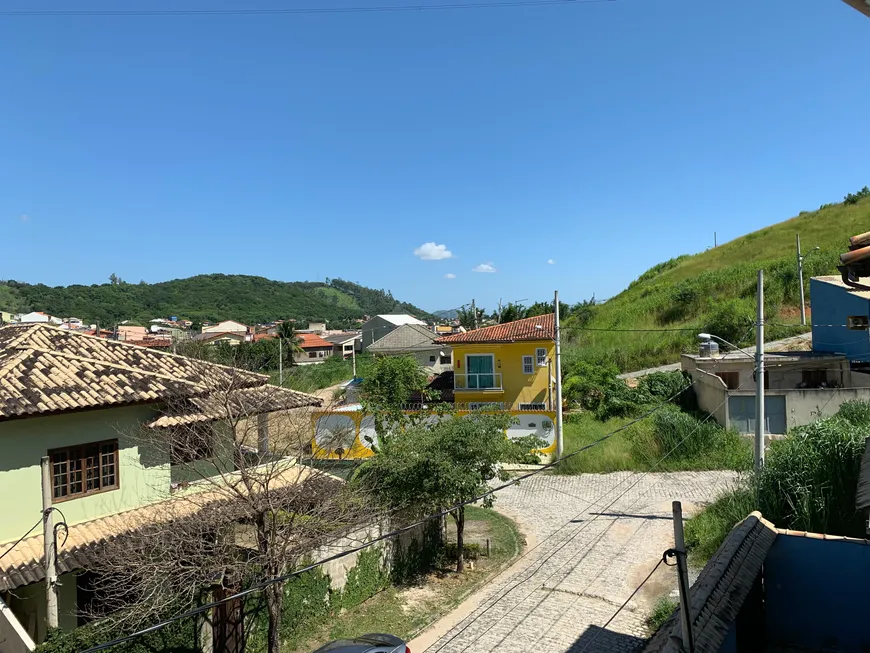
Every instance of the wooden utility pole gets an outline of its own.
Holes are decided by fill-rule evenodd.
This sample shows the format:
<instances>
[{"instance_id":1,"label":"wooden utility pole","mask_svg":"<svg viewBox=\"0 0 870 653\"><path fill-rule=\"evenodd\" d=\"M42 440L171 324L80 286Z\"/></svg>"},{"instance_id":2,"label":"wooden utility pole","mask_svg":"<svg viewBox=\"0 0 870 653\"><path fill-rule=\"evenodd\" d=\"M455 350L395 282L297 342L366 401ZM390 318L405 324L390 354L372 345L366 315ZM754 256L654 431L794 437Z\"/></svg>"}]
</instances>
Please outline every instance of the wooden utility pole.
<instances>
[{"instance_id":1,"label":"wooden utility pole","mask_svg":"<svg viewBox=\"0 0 870 653\"><path fill-rule=\"evenodd\" d=\"M682 635L682 649L688 653L694 653L695 651L692 628L687 562L683 528L681 501L672 501L674 535L680 598L680 612Z\"/></svg>"},{"instance_id":2,"label":"wooden utility pole","mask_svg":"<svg viewBox=\"0 0 870 653\"><path fill-rule=\"evenodd\" d=\"M44 455L41 459L43 530L44 546L44 563L46 598L46 620L49 628L58 628L58 609L56 549L52 511L52 479L50 458Z\"/></svg>"}]
</instances>

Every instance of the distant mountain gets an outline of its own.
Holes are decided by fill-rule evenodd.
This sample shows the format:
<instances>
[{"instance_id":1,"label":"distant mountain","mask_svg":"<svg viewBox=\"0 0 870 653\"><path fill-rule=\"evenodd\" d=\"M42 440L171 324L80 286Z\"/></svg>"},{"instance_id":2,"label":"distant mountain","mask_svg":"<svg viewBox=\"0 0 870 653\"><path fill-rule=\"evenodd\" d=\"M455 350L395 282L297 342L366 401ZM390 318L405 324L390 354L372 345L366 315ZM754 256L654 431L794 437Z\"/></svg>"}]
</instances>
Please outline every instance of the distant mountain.
<instances>
[{"instance_id":1,"label":"distant mountain","mask_svg":"<svg viewBox=\"0 0 870 653\"><path fill-rule=\"evenodd\" d=\"M455 309L451 309L445 310L436 311L432 314L439 319L450 320L456 319L458 316L458 311Z\"/></svg>"},{"instance_id":2,"label":"distant mountain","mask_svg":"<svg viewBox=\"0 0 870 653\"><path fill-rule=\"evenodd\" d=\"M336 327L348 326L363 316L385 313L409 313L423 320L434 319L431 314L409 303L396 300L389 291L373 289L341 279L333 279L326 282L282 282L255 276L210 274L152 284L143 282L132 284L116 279L115 283L88 286L80 285L52 287L15 281L0 281L0 310L15 312L38 310L62 317L76 316L90 323L113 324L127 319L144 323L153 318L175 316L196 321L215 321L231 319L250 324L292 318L298 321L326 320Z\"/></svg>"}]
</instances>

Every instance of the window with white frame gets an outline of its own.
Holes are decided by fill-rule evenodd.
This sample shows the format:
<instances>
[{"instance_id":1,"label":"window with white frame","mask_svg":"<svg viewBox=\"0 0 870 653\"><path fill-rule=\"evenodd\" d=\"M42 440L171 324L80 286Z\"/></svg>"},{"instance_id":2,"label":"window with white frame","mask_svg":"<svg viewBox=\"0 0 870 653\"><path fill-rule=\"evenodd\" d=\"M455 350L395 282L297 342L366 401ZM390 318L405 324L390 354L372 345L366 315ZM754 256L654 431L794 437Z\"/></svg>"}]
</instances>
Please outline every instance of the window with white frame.
<instances>
[{"instance_id":1,"label":"window with white frame","mask_svg":"<svg viewBox=\"0 0 870 653\"><path fill-rule=\"evenodd\" d=\"M529 375L534 374L534 361L533 357L529 355L522 356L523 374Z\"/></svg>"},{"instance_id":2,"label":"window with white frame","mask_svg":"<svg viewBox=\"0 0 870 653\"><path fill-rule=\"evenodd\" d=\"M520 403L518 407L519 410L522 411L542 410L546 410L546 404L542 402L532 402L530 403Z\"/></svg>"},{"instance_id":3,"label":"window with white frame","mask_svg":"<svg viewBox=\"0 0 870 653\"><path fill-rule=\"evenodd\" d=\"M537 366L542 367L546 367L548 363L547 360L547 352L546 348L536 348L536 360Z\"/></svg>"}]
</instances>

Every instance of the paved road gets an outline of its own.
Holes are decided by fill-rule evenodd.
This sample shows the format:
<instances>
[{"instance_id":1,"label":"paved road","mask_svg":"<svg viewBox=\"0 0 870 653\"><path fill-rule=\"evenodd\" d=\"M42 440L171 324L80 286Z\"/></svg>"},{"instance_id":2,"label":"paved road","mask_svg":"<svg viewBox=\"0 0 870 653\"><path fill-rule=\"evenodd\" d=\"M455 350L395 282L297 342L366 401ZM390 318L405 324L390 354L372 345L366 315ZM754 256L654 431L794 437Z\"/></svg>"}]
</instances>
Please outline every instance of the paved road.
<instances>
[{"instance_id":1,"label":"paved road","mask_svg":"<svg viewBox=\"0 0 870 653\"><path fill-rule=\"evenodd\" d=\"M644 619L654 599L676 586L675 570L662 565L647 585L605 631L600 628L633 591L659 560L664 550L673 546L671 500L682 500L685 512L691 512L694 504L712 500L736 478L732 472L641 474L625 472L604 475L558 476L540 475L501 492L494 506L517 521L530 542L525 557L411 643L410 650L432 653L484 652L515 653L635 651L645 635ZM497 601L511 586L515 588Z\"/></svg>"}]
</instances>

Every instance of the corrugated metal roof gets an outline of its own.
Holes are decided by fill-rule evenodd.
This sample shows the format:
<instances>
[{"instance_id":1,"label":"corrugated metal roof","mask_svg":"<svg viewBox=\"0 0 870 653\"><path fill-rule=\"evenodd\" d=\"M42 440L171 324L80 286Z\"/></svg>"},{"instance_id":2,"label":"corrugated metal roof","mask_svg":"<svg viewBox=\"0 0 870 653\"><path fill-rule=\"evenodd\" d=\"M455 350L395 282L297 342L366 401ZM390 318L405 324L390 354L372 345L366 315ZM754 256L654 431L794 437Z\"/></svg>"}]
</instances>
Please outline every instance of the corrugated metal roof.
<instances>
[{"instance_id":1,"label":"corrugated metal roof","mask_svg":"<svg viewBox=\"0 0 870 653\"><path fill-rule=\"evenodd\" d=\"M696 651L713 652L718 651L725 640L730 625L736 618L741 607L760 572L764 561L777 535L775 527L758 512L753 512L732 530L702 571L690 591L693 620L693 632ZM644 649L644 653L679 653L678 643L681 636L680 613L679 607L651 638Z\"/></svg>"},{"instance_id":2,"label":"corrugated metal roof","mask_svg":"<svg viewBox=\"0 0 870 653\"><path fill-rule=\"evenodd\" d=\"M215 387L252 387L266 384L267 376L187 358L183 356L141 347L121 341L107 340L40 323L22 325L16 324L0 327L0 419L21 416L141 402L163 401L170 398L191 397L212 392Z\"/></svg>"},{"instance_id":3,"label":"corrugated metal roof","mask_svg":"<svg viewBox=\"0 0 870 653\"><path fill-rule=\"evenodd\" d=\"M482 328L466 332L438 338L435 342L444 344L475 343L507 343L519 341L553 340L555 336L555 314L547 314Z\"/></svg>"},{"instance_id":4,"label":"corrugated metal roof","mask_svg":"<svg viewBox=\"0 0 870 653\"><path fill-rule=\"evenodd\" d=\"M434 342L438 336L426 327L414 324L406 324L399 327L380 338L368 347L368 351L377 353L396 352L406 352L436 349L440 346Z\"/></svg>"}]
</instances>

